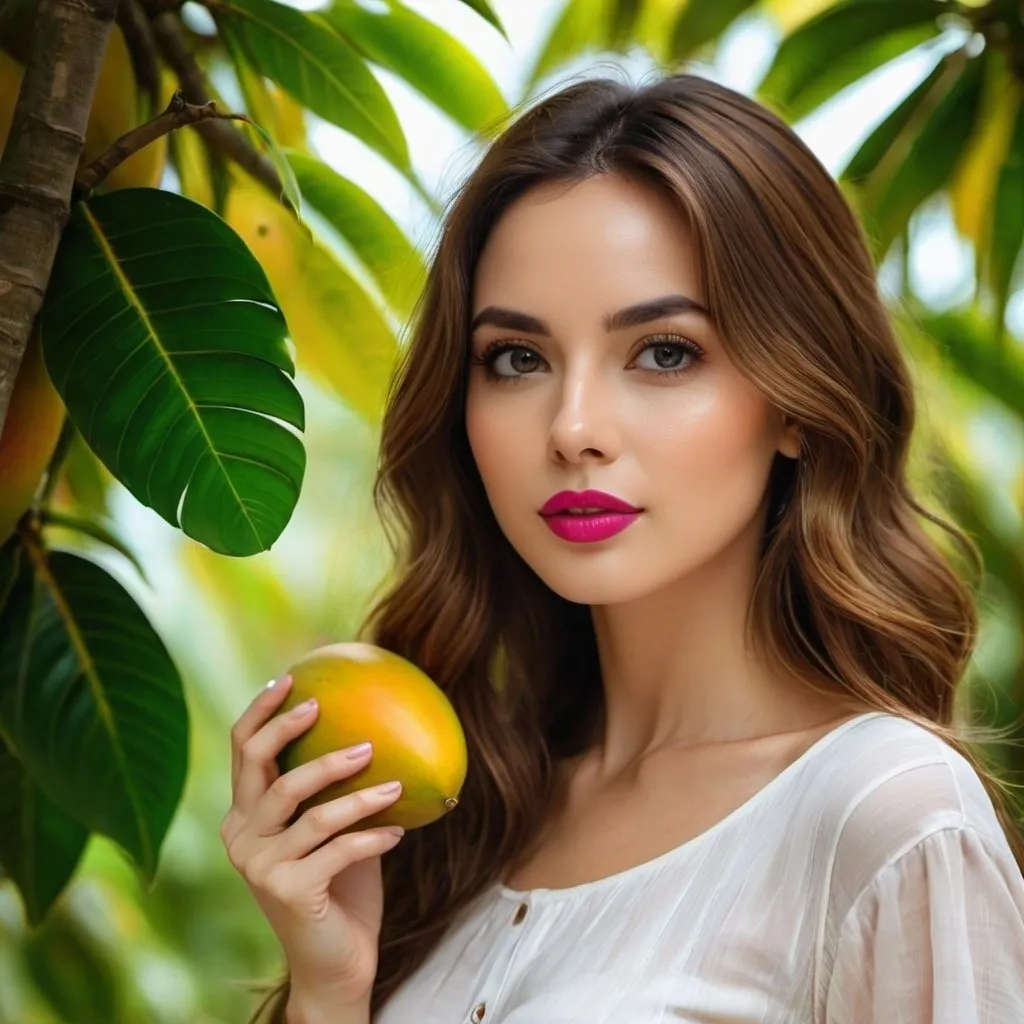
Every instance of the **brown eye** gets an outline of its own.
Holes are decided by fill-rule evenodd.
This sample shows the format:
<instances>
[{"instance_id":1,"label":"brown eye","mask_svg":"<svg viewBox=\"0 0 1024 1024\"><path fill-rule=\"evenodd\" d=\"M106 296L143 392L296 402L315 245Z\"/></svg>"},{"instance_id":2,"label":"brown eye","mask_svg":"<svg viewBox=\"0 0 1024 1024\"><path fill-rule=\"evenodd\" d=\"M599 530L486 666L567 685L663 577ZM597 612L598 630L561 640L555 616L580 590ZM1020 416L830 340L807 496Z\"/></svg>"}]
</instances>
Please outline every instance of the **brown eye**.
<instances>
[{"instance_id":1,"label":"brown eye","mask_svg":"<svg viewBox=\"0 0 1024 1024\"><path fill-rule=\"evenodd\" d=\"M496 376L505 377L512 377L522 374L529 374L535 371L540 361L538 354L527 348L510 346L496 353L489 361L491 370Z\"/></svg>"}]
</instances>

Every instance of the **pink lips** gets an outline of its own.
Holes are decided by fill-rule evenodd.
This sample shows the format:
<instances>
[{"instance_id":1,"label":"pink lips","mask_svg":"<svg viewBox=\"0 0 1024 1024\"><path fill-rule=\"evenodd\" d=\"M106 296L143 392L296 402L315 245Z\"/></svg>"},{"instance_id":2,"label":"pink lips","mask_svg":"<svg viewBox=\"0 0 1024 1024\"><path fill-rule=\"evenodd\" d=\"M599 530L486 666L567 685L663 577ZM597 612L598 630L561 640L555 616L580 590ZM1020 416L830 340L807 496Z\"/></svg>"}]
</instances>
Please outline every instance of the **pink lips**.
<instances>
[{"instance_id":1,"label":"pink lips","mask_svg":"<svg viewBox=\"0 0 1024 1024\"><path fill-rule=\"evenodd\" d=\"M624 530L635 521L643 510L635 507L613 495L595 490L585 490L581 492L562 491L552 496L541 509L540 513L549 529L558 536L568 541L582 543L602 541ZM566 511L573 508L601 509L601 511L583 514Z\"/></svg>"}]
</instances>

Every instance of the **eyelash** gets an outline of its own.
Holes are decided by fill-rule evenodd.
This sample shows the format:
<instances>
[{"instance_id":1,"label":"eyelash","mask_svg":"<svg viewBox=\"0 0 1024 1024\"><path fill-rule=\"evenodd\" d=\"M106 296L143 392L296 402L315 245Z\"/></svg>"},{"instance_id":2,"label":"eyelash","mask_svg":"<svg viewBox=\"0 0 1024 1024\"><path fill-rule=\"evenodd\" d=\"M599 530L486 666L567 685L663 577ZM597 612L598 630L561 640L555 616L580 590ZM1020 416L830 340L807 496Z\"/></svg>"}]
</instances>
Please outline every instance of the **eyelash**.
<instances>
[{"instance_id":1,"label":"eyelash","mask_svg":"<svg viewBox=\"0 0 1024 1024\"><path fill-rule=\"evenodd\" d=\"M535 374L531 373L517 373L513 375L497 374L493 368L496 360L503 352L524 349L530 351L542 358L536 347L523 339L495 339L487 345L479 357L472 357L471 362L476 365L483 365L488 379L499 383L515 383ZM682 367L646 371L659 377L680 375L689 372L703 359L703 352L696 344L681 336L666 334L652 336L636 354L636 358L649 349L668 345L681 348L693 358L688 365Z\"/></svg>"}]
</instances>

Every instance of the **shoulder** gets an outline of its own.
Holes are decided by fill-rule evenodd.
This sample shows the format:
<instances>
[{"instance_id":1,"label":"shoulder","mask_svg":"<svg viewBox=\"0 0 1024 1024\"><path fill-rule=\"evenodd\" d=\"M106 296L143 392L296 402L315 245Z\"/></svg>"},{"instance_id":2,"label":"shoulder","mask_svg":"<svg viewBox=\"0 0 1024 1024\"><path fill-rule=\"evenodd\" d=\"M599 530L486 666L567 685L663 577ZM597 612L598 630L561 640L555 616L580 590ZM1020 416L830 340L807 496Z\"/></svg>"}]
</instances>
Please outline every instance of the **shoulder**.
<instances>
[{"instance_id":1,"label":"shoulder","mask_svg":"<svg viewBox=\"0 0 1024 1024\"><path fill-rule=\"evenodd\" d=\"M966 844L1005 870L1014 864L1013 855L986 788L974 767L961 753L923 726L898 716L884 714L853 720L831 746L819 772L819 810L827 824L825 831L831 838L829 851L830 911L840 918L885 870L905 867L914 859L950 846L962 851Z\"/></svg>"}]
</instances>

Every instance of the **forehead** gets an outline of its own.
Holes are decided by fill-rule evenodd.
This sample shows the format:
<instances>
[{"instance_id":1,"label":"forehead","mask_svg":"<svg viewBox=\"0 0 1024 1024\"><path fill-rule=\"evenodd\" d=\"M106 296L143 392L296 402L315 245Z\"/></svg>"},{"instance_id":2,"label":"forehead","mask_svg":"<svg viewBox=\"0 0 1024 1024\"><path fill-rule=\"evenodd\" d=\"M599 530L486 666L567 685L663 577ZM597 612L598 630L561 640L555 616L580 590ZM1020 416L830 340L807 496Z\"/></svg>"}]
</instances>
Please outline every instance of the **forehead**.
<instances>
[{"instance_id":1,"label":"forehead","mask_svg":"<svg viewBox=\"0 0 1024 1024\"><path fill-rule=\"evenodd\" d=\"M703 297L696 249L685 217L668 194L652 185L606 172L575 183L546 183L523 195L504 212L492 229L478 261L474 281L473 309L492 303L512 303L517 299L539 303L557 298L562 306L574 299L611 308L659 294L681 292L701 301Z\"/></svg>"}]
</instances>

